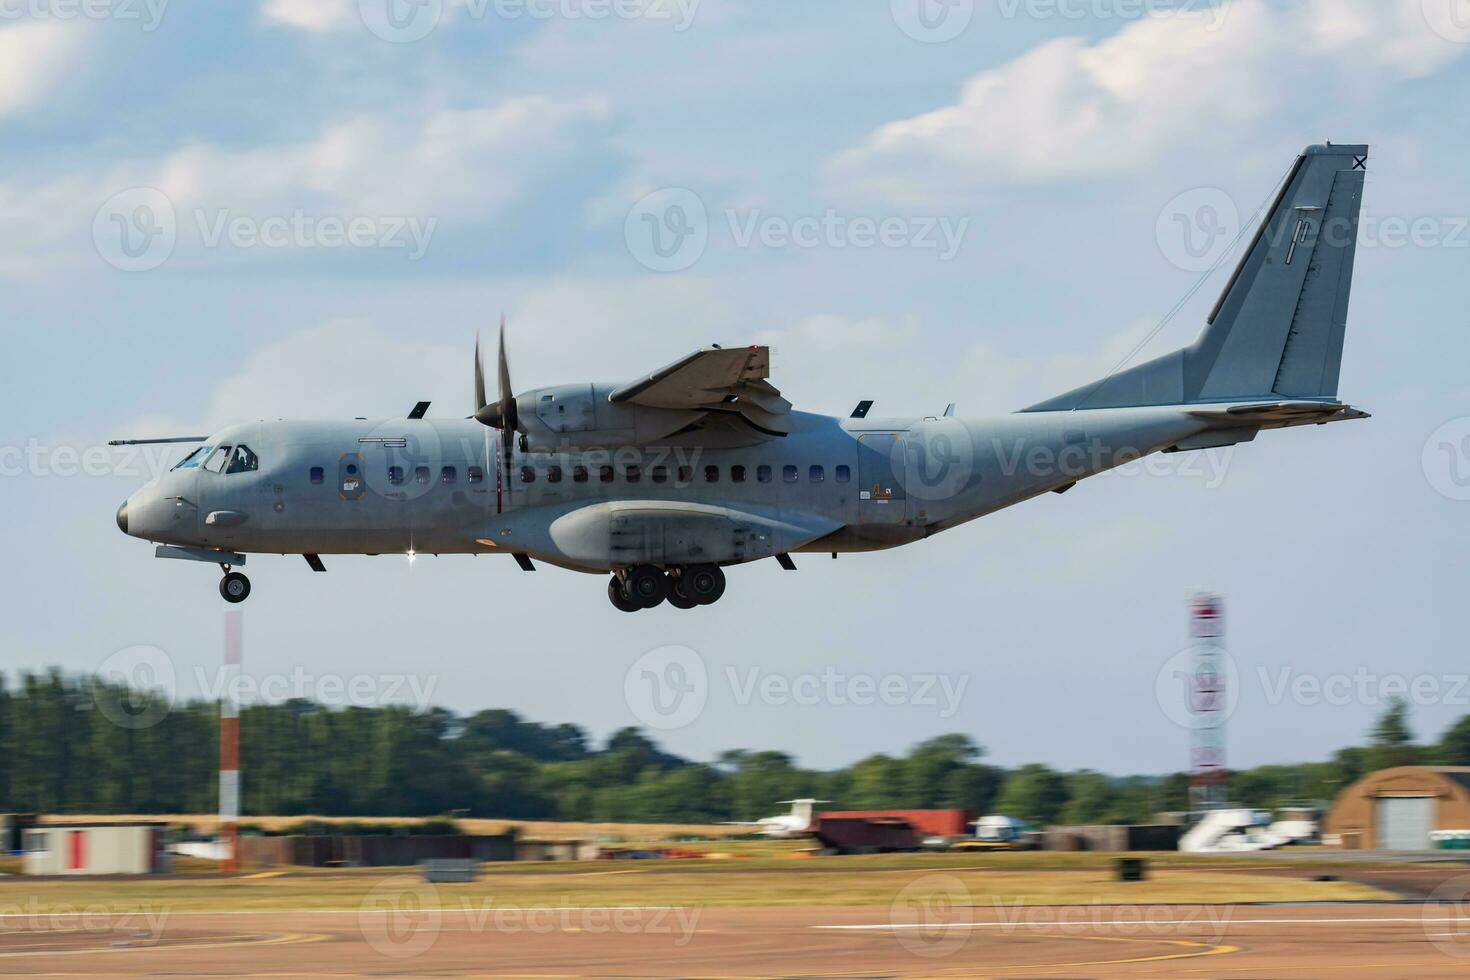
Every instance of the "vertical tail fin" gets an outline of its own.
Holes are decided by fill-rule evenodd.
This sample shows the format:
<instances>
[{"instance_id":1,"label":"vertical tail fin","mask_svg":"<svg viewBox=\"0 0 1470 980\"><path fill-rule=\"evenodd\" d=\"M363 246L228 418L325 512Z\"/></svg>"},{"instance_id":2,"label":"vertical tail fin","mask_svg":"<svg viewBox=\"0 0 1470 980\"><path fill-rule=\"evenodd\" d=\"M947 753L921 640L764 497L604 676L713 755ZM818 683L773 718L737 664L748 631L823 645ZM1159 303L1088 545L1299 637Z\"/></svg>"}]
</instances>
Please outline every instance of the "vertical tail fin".
<instances>
[{"instance_id":1,"label":"vertical tail fin","mask_svg":"<svg viewBox=\"0 0 1470 980\"><path fill-rule=\"evenodd\" d=\"M1213 310L1203 334L1186 359L1186 392L1192 400L1220 400L1267 395L1302 398L1336 397L1354 262L1368 146L1310 146L1297 161L1279 196Z\"/></svg>"},{"instance_id":2,"label":"vertical tail fin","mask_svg":"<svg viewBox=\"0 0 1470 980\"><path fill-rule=\"evenodd\" d=\"M1296 160L1270 210L1241 259L1194 345L1110 376L1027 409L1028 412L1259 399L1265 398L1328 399L1336 398L1369 147L1328 144L1308 147Z\"/></svg>"}]
</instances>

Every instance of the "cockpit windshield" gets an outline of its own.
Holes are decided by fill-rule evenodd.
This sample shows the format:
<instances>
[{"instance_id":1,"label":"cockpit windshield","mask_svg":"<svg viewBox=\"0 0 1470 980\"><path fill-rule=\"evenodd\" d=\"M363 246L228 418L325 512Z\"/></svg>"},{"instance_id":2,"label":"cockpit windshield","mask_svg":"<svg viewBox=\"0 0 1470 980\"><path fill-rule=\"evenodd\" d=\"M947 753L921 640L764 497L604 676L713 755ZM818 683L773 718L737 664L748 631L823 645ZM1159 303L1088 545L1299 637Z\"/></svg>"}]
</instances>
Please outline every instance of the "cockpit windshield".
<instances>
[{"instance_id":1,"label":"cockpit windshield","mask_svg":"<svg viewBox=\"0 0 1470 980\"><path fill-rule=\"evenodd\" d=\"M191 453L173 468L175 470L189 469L198 467L203 461L212 451L213 447L209 446L202 446Z\"/></svg>"},{"instance_id":2,"label":"cockpit windshield","mask_svg":"<svg viewBox=\"0 0 1470 980\"><path fill-rule=\"evenodd\" d=\"M203 470L214 473L223 473L226 462L230 458L233 446L225 445L219 447L212 452L203 463Z\"/></svg>"}]
</instances>

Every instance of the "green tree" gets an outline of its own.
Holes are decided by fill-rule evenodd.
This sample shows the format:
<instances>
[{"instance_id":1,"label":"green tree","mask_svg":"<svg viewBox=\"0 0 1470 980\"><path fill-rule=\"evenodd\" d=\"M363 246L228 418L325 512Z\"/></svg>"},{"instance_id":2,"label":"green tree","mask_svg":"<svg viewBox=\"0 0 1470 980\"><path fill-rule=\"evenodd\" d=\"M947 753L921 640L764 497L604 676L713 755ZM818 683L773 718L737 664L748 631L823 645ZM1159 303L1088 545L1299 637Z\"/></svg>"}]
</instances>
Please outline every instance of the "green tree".
<instances>
[{"instance_id":1,"label":"green tree","mask_svg":"<svg viewBox=\"0 0 1470 980\"><path fill-rule=\"evenodd\" d=\"M1466 715L1449 728L1441 738L1436 755L1439 765L1470 766L1470 715Z\"/></svg>"},{"instance_id":2,"label":"green tree","mask_svg":"<svg viewBox=\"0 0 1470 980\"><path fill-rule=\"evenodd\" d=\"M1054 823L1068 801L1068 790L1065 776L1044 765L1032 763L1024 766L1008 775L1002 785L995 806L999 812L1042 825Z\"/></svg>"},{"instance_id":3,"label":"green tree","mask_svg":"<svg viewBox=\"0 0 1470 980\"><path fill-rule=\"evenodd\" d=\"M1421 757L1420 748L1414 744L1414 737L1408 725L1408 702L1402 698L1393 698L1371 732L1368 760L1372 769L1377 770L1398 766L1418 764Z\"/></svg>"}]
</instances>

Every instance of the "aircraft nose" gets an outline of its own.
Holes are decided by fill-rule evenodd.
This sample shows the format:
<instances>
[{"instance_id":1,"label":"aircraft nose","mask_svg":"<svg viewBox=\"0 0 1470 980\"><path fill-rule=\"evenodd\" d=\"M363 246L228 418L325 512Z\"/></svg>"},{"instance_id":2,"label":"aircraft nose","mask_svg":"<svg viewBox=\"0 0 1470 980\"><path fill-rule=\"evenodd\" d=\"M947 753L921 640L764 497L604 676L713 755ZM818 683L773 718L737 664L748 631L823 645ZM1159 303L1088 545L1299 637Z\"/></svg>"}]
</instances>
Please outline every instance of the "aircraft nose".
<instances>
[{"instance_id":1,"label":"aircraft nose","mask_svg":"<svg viewBox=\"0 0 1470 980\"><path fill-rule=\"evenodd\" d=\"M117 524L120 530L126 535L129 529L128 516L128 503L125 501L118 509L116 515Z\"/></svg>"}]
</instances>

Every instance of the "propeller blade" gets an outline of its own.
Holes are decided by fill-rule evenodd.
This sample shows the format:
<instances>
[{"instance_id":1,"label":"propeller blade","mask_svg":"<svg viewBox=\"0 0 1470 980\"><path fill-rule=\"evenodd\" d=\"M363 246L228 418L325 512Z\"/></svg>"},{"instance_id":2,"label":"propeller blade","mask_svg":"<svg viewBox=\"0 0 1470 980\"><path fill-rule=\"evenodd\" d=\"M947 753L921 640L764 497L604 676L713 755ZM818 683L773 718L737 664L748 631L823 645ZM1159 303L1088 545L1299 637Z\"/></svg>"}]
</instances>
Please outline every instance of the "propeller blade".
<instances>
[{"instance_id":1,"label":"propeller blade","mask_svg":"<svg viewBox=\"0 0 1470 980\"><path fill-rule=\"evenodd\" d=\"M505 342L505 320L502 314L500 331L498 355L498 379L500 402L500 417L504 421L506 430L514 430L518 428L517 408L509 368Z\"/></svg>"},{"instance_id":2,"label":"propeller blade","mask_svg":"<svg viewBox=\"0 0 1470 980\"><path fill-rule=\"evenodd\" d=\"M486 407L487 401L482 357L480 347L480 339L477 332L475 344L475 410L476 414Z\"/></svg>"}]
</instances>

